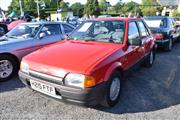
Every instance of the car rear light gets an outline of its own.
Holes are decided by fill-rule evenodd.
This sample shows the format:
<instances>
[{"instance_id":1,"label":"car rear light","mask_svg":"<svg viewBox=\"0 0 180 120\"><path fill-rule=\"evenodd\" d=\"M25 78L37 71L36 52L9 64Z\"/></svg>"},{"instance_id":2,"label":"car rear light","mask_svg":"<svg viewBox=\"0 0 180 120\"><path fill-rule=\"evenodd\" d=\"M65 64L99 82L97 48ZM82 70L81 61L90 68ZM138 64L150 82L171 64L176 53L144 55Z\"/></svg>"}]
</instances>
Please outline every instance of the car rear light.
<instances>
[{"instance_id":1,"label":"car rear light","mask_svg":"<svg viewBox=\"0 0 180 120\"><path fill-rule=\"evenodd\" d=\"M159 33L155 34L154 33L154 38L158 40L163 40L163 34Z\"/></svg>"}]
</instances>

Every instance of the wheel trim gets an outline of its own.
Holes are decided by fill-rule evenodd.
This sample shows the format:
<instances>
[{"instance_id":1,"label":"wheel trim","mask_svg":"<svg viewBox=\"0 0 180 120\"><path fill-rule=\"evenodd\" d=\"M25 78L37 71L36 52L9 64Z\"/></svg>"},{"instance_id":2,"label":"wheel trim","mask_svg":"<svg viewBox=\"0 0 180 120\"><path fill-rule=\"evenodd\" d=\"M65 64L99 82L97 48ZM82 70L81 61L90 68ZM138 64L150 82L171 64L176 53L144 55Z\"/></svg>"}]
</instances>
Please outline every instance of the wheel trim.
<instances>
[{"instance_id":1,"label":"wheel trim","mask_svg":"<svg viewBox=\"0 0 180 120\"><path fill-rule=\"evenodd\" d=\"M152 51L151 50L150 57L150 64L153 64L154 59L154 55Z\"/></svg>"},{"instance_id":2,"label":"wheel trim","mask_svg":"<svg viewBox=\"0 0 180 120\"><path fill-rule=\"evenodd\" d=\"M172 48L172 40L169 40L169 50L173 49Z\"/></svg>"},{"instance_id":3,"label":"wheel trim","mask_svg":"<svg viewBox=\"0 0 180 120\"><path fill-rule=\"evenodd\" d=\"M110 86L110 100L113 101L114 101L118 98L120 90L120 79L118 78L114 78Z\"/></svg>"},{"instance_id":4,"label":"wheel trim","mask_svg":"<svg viewBox=\"0 0 180 120\"><path fill-rule=\"evenodd\" d=\"M12 63L8 60L0 60L0 78L5 78L9 77L12 73L13 71L13 67Z\"/></svg>"}]
</instances>

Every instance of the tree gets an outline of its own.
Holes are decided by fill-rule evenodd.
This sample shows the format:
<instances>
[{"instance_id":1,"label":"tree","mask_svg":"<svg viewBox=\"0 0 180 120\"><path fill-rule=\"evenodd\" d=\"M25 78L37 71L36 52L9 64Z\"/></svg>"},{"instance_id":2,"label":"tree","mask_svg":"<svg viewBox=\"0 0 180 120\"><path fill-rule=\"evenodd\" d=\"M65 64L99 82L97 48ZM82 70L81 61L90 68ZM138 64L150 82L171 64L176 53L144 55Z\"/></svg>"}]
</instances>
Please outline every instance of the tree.
<instances>
[{"instance_id":1,"label":"tree","mask_svg":"<svg viewBox=\"0 0 180 120\"><path fill-rule=\"evenodd\" d=\"M45 12L48 8L49 11L49 9L53 10L57 10L58 7L59 9L59 7L64 10L68 10L69 8L67 4L62 0L39 0L40 13L40 17L42 16L43 18L48 16L49 15ZM37 16L37 5L36 0L22 0L22 7L24 12L33 16ZM20 15L20 11L19 0L12 0L12 1L9 7L8 8L9 13L12 13L10 12L14 11L18 14L16 15Z\"/></svg>"},{"instance_id":2,"label":"tree","mask_svg":"<svg viewBox=\"0 0 180 120\"><path fill-rule=\"evenodd\" d=\"M51 9L55 9L56 7L56 10L59 6L59 4L61 0L42 0L45 2L46 6L46 8Z\"/></svg>"},{"instance_id":3,"label":"tree","mask_svg":"<svg viewBox=\"0 0 180 120\"><path fill-rule=\"evenodd\" d=\"M180 17L180 12L177 10L175 10L172 14L173 17Z\"/></svg>"},{"instance_id":4,"label":"tree","mask_svg":"<svg viewBox=\"0 0 180 120\"><path fill-rule=\"evenodd\" d=\"M64 11L68 11L69 9L69 7L67 3L66 3L62 0L61 0L59 4L59 8Z\"/></svg>"},{"instance_id":5,"label":"tree","mask_svg":"<svg viewBox=\"0 0 180 120\"><path fill-rule=\"evenodd\" d=\"M71 9L74 13L76 16L82 17L83 16L84 6L85 5L83 5L79 2L75 2L77 3L72 4L70 8L71 8Z\"/></svg>"},{"instance_id":6,"label":"tree","mask_svg":"<svg viewBox=\"0 0 180 120\"><path fill-rule=\"evenodd\" d=\"M12 1L9 7L8 8L8 14L9 14L14 11L18 14L20 14L20 12L19 1L17 0L12 0Z\"/></svg>"},{"instance_id":7,"label":"tree","mask_svg":"<svg viewBox=\"0 0 180 120\"><path fill-rule=\"evenodd\" d=\"M123 6L122 11L123 12L127 14L128 13L133 13L134 15L138 15L136 14L141 12L141 11L139 7L139 4L135 2L129 2L127 3Z\"/></svg>"},{"instance_id":8,"label":"tree","mask_svg":"<svg viewBox=\"0 0 180 120\"><path fill-rule=\"evenodd\" d=\"M100 14L100 10L98 0L87 0L87 3L85 5L84 13L89 16L94 16L92 15L97 16Z\"/></svg>"},{"instance_id":9,"label":"tree","mask_svg":"<svg viewBox=\"0 0 180 120\"><path fill-rule=\"evenodd\" d=\"M138 12L140 15L141 11L139 7L139 4L135 2L121 3L123 2L117 2L113 7L113 8L116 14L117 13L118 13L122 15L128 15L130 13L134 13L132 14L137 15Z\"/></svg>"},{"instance_id":10,"label":"tree","mask_svg":"<svg viewBox=\"0 0 180 120\"><path fill-rule=\"evenodd\" d=\"M144 16L151 16L156 15L157 10L156 7L158 4L154 2L151 0L142 0L142 7L141 8Z\"/></svg>"},{"instance_id":11,"label":"tree","mask_svg":"<svg viewBox=\"0 0 180 120\"><path fill-rule=\"evenodd\" d=\"M33 14L31 15L35 15L36 11L35 13L36 8L36 4L34 0L33 1L31 0L22 0L23 12L24 10L26 14L26 12ZM14 11L18 14L16 15L20 15L20 11L19 0L12 0L12 1L9 7L8 8L9 13L12 13L10 12Z\"/></svg>"},{"instance_id":12,"label":"tree","mask_svg":"<svg viewBox=\"0 0 180 120\"><path fill-rule=\"evenodd\" d=\"M106 12L108 8L108 2L105 0L100 0L99 2L99 6L101 11Z\"/></svg>"},{"instance_id":13,"label":"tree","mask_svg":"<svg viewBox=\"0 0 180 120\"><path fill-rule=\"evenodd\" d=\"M120 9L124 6L119 2L117 2L113 7L113 8L115 12L116 13L118 13L122 10Z\"/></svg>"}]
</instances>

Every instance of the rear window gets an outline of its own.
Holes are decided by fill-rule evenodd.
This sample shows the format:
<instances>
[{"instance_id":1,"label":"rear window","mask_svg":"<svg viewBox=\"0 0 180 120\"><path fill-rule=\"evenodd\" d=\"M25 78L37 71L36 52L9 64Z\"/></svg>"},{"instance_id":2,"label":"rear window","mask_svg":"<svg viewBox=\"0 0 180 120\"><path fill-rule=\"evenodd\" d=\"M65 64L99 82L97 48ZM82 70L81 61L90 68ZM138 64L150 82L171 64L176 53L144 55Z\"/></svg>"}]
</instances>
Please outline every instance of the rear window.
<instances>
[{"instance_id":1,"label":"rear window","mask_svg":"<svg viewBox=\"0 0 180 120\"><path fill-rule=\"evenodd\" d=\"M165 18L145 18L145 20L146 24L150 27L157 28L162 27L166 27L167 26L167 22Z\"/></svg>"}]
</instances>

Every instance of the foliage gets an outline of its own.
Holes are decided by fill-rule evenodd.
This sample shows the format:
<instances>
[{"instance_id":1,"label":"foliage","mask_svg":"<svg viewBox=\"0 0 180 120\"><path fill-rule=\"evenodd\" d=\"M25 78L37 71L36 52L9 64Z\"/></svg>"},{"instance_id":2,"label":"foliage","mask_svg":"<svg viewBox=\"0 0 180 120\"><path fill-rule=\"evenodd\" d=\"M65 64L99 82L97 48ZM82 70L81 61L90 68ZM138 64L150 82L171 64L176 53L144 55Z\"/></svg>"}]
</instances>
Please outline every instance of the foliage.
<instances>
[{"instance_id":1,"label":"foliage","mask_svg":"<svg viewBox=\"0 0 180 120\"><path fill-rule=\"evenodd\" d=\"M103 12L107 11L108 7L108 3L110 3L105 0L100 0L99 3L100 10Z\"/></svg>"},{"instance_id":2,"label":"foliage","mask_svg":"<svg viewBox=\"0 0 180 120\"><path fill-rule=\"evenodd\" d=\"M98 0L87 0L87 4L86 2L84 12L87 16L94 16L92 15L97 16L100 14L100 10Z\"/></svg>"},{"instance_id":3,"label":"foliage","mask_svg":"<svg viewBox=\"0 0 180 120\"><path fill-rule=\"evenodd\" d=\"M121 13L131 13L129 12L136 14L138 11L139 13L140 8L139 10L139 4L138 4L135 2L129 2L127 3L123 6L121 11L123 12Z\"/></svg>"},{"instance_id":4,"label":"foliage","mask_svg":"<svg viewBox=\"0 0 180 120\"><path fill-rule=\"evenodd\" d=\"M20 14L20 12L19 1L17 0L12 0L11 4L8 8L8 14L9 14L14 11L18 14Z\"/></svg>"},{"instance_id":5,"label":"foliage","mask_svg":"<svg viewBox=\"0 0 180 120\"><path fill-rule=\"evenodd\" d=\"M56 8L56 10L59 6L59 4L61 0L42 0L45 2L46 8L52 9Z\"/></svg>"},{"instance_id":6,"label":"foliage","mask_svg":"<svg viewBox=\"0 0 180 120\"><path fill-rule=\"evenodd\" d=\"M118 2L113 6L112 10L113 9L114 12L115 10L115 13L118 13L122 10L120 9L124 6L119 2Z\"/></svg>"},{"instance_id":7,"label":"foliage","mask_svg":"<svg viewBox=\"0 0 180 120\"><path fill-rule=\"evenodd\" d=\"M155 3L151 0L142 0L142 7L141 8L144 16L152 16L156 15L157 10L158 9L154 6L158 4L156 3Z\"/></svg>"},{"instance_id":8,"label":"foliage","mask_svg":"<svg viewBox=\"0 0 180 120\"><path fill-rule=\"evenodd\" d=\"M79 2L75 2L77 3L72 4L70 8L71 8L71 9L74 13L74 15L81 17L83 16L84 6L85 5L83 5Z\"/></svg>"},{"instance_id":9,"label":"foliage","mask_svg":"<svg viewBox=\"0 0 180 120\"><path fill-rule=\"evenodd\" d=\"M68 11L69 9L68 4L66 3L62 0L61 0L59 4L59 9L63 10L64 11Z\"/></svg>"},{"instance_id":10,"label":"foliage","mask_svg":"<svg viewBox=\"0 0 180 120\"><path fill-rule=\"evenodd\" d=\"M141 14L141 10L138 3L134 2L130 2L126 3L118 2L118 3L114 5L112 9L114 9L112 11L116 12L114 13L119 13L121 15L126 15L126 16L130 13L134 14L135 16L137 13Z\"/></svg>"},{"instance_id":11,"label":"foliage","mask_svg":"<svg viewBox=\"0 0 180 120\"><path fill-rule=\"evenodd\" d=\"M177 10L175 10L172 14L173 17L180 17L180 12Z\"/></svg>"}]
</instances>

